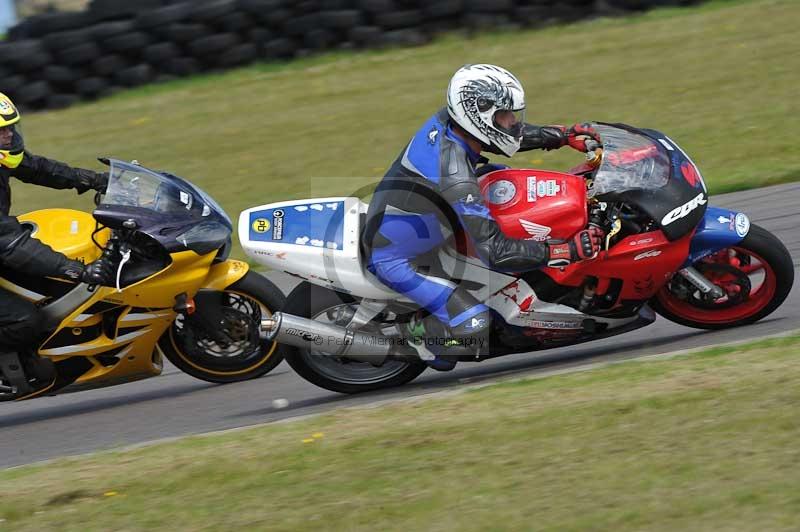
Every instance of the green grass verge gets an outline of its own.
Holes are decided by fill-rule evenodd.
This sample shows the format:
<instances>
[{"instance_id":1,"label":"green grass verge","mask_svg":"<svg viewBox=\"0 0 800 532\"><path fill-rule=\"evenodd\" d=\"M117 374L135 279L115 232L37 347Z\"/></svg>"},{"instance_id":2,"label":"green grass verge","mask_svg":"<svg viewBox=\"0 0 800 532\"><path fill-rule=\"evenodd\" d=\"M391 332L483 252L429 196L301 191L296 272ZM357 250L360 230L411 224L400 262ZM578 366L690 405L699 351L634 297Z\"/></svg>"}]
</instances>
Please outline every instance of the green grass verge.
<instances>
[{"instance_id":1,"label":"green grass verge","mask_svg":"<svg viewBox=\"0 0 800 532\"><path fill-rule=\"evenodd\" d=\"M385 170L415 130L444 103L445 86L455 69L468 61L503 64L519 76L528 91L528 120L537 123L569 123L586 120L620 121L663 130L686 148L704 172L713 193L800 179L800 147L793 130L793 119L800 114L800 55L797 51L797 27L800 5L796 0L756 0L747 2L715 2L695 8L665 9L620 19L603 19L541 30L479 35L470 39L450 34L425 47L359 53L334 53L283 64L260 64L242 69L128 91L102 101L24 117L29 149L82 166L96 167L95 156L105 155L134 160L188 177L206 189L235 217L244 208L272 201L308 196L345 195L371 183ZM87 199L15 183L15 211L54 206L91 206ZM521 153L511 161L516 166L566 168L578 163L582 156L570 150Z\"/></svg>"},{"instance_id":2,"label":"green grass verge","mask_svg":"<svg viewBox=\"0 0 800 532\"><path fill-rule=\"evenodd\" d=\"M344 409L310 419L176 441L128 451L110 452L0 472L0 525L10 530L293 530L320 529L347 530L795 530L800 518L800 420L794 407L800 402L799 335L736 347L723 347L669 359L624 363L578 373L507 382L455 394L370 408Z\"/></svg>"}]
</instances>

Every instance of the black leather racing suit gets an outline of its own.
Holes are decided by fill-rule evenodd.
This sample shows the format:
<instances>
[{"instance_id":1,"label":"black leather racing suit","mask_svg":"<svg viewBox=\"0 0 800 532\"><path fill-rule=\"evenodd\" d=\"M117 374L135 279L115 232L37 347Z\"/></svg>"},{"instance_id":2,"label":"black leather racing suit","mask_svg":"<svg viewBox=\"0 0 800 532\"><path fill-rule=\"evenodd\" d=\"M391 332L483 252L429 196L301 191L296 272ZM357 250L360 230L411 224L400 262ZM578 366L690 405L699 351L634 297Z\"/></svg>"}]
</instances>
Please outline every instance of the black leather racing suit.
<instances>
[{"instance_id":1,"label":"black leather racing suit","mask_svg":"<svg viewBox=\"0 0 800 532\"><path fill-rule=\"evenodd\" d=\"M21 225L15 217L9 215L11 196L9 178L14 177L25 182L57 189L76 188L80 194L105 179L102 175L89 170L73 168L63 163L25 152L23 159L18 168L10 169L0 165L0 277L3 269L22 271L29 275L60 277L69 263L69 259L38 240L30 237L30 232ZM19 352L22 347L28 347L38 339L40 321L38 308L28 300L0 287L0 351Z\"/></svg>"},{"instance_id":2,"label":"black leather racing suit","mask_svg":"<svg viewBox=\"0 0 800 532\"><path fill-rule=\"evenodd\" d=\"M455 233L458 226L463 227L475 246L482 261L491 269L503 271L524 271L538 268L548 259L547 243L508 238L502 232L483 201L477 179L482 168L475 166L489 161L470 149L466 142L454 133L447 112L444 108L424 124L397 158L378 187L369 206L363 243L366 249L367 267L383 283L414 301L433 315L457 337L468 337L484 333L490 324L489 308L454 283L435 274L435 258L426 264L432 252L446 241L448 233ZM567 143L565 128L525 124L521 150L560 148Z\"/></svg>"}]
</instances>

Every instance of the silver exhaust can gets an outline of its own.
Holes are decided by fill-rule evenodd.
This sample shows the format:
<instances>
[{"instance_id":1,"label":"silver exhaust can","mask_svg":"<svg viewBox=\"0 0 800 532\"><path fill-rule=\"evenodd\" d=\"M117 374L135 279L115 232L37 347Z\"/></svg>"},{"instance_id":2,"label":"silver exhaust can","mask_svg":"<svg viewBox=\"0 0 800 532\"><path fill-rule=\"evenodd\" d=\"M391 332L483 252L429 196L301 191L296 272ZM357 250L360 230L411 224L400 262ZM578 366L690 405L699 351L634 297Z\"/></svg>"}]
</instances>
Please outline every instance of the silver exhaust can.
<instances>
[{"instance_id":1,"label":"silver exhaust can","mask_svg":"<svg viewBox=\"0 0 800 532\"><path fill-rule=\"evenodd\" d=\"M402 339L353 331L347 328L294 315L278 312L261 321L261 332L268 340L335 356L345 357L379 366L383 364L394 344L403 341Z\"/></svg>"}]
</instances>

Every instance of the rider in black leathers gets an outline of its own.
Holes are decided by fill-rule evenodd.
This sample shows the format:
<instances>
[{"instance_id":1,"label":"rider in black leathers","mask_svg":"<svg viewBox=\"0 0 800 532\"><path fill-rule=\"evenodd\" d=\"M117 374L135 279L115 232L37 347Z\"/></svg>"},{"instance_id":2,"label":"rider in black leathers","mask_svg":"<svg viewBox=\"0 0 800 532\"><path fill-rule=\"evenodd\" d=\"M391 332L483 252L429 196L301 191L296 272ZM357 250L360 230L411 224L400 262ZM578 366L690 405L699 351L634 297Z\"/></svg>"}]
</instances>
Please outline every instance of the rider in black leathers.
<instances>
[{"instance_id":1,"label":"rider in black leathers","mask_svg":"<svg viewBox=\"0 0 800 532\"><path fill-rule=\"evenodd\" d=\"M28 275L59 278L91 284L109 284L113 274L109 265L101 261L87 265L69 258L32 237L28 228L23 227L15 217L9 214L11 195L9 178L14 177L22 181L57 189L75 188L80 195L89 190L104 191L108 180L107 174L71 167L63 163L35 155L24 150L24 142L19 125L19 112L8 97L0 93L0 275L3 269L21 271ZM17 360L19 355L27 362L33 358L30 351L41 335L40 326L42 322L37 306L29 300L8 289L0 288L0 370L5 370Z\"/></svg>"}]
</instances>

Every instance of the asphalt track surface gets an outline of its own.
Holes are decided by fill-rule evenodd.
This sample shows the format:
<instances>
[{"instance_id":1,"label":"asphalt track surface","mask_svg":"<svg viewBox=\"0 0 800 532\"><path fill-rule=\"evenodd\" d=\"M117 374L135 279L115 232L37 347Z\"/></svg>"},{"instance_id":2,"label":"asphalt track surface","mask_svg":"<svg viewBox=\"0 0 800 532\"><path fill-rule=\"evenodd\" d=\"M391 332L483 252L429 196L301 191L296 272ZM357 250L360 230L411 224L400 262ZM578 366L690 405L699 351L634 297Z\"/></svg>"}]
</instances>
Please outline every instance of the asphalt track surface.
<instances>
[{"instance_id":1,"label":"asphalt track surface","mask_svg":"<svg viewBox=\"0 0 800 532\"><path fill-rule=\"evenodd\" d=\"M511 356L480 363L461 363L454 372L440 373L428 370L410 385L385 392L347 396L326 391L302 380L284 363L263 378L239 384L220 386L197 380L169 365L160 377L114 387L42 398L25 402L0 404L0 468L167 438L257 424L349 406L369 403L396 397L424 394L482 381L612 360L624 359L765 336L800 328L800 285L799 281L786 301L774 314L756 324L732 330L709 332L686 328L660 318L652 325L625 335L558 350ZM800 263L800 183L796 183L712 197L711 204L745 212L758 224L775 233L785 244L792 254L796 272ZM272 406L273 399L286 398L290 405L280 410ZM274 278L285 289L286 279Z\"/></svg>"}]
</instances>

